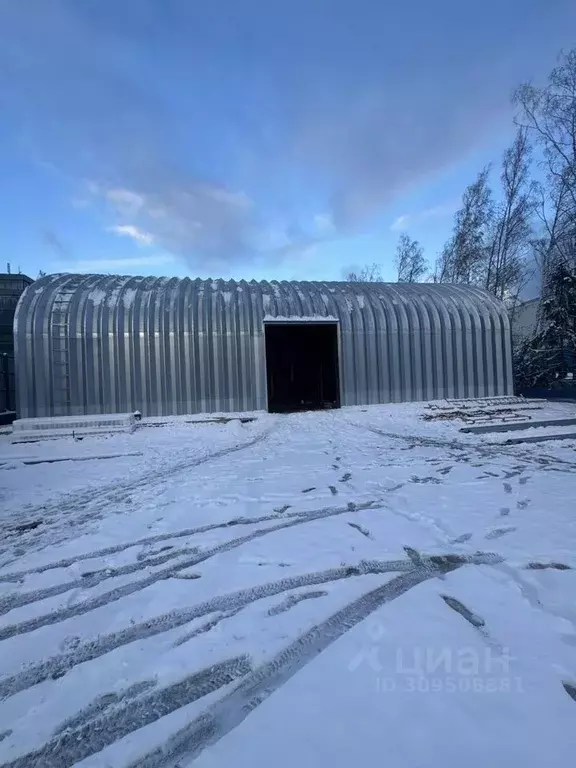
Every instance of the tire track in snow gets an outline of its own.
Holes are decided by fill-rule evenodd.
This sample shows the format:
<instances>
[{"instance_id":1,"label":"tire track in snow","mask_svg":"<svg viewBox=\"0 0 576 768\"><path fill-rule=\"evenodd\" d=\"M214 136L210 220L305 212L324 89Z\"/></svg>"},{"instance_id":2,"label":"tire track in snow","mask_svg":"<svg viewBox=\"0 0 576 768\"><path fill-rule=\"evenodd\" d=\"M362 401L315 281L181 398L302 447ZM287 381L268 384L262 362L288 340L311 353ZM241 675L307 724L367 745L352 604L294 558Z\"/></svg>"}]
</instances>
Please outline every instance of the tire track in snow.
<instances>
[{"instance_id":1,"label":"tire track in snow","mask_svg":"<svg viewBox=\"0 0 576 768\"><path fill-rule=\"evenodd\" d=\"M279 518L278 513L252 518L236 518L220 523L213 523L193 528L182 529L176 531L153 535L132 541L123 543L76 555L26 570L10 572L6 574L0 574L0 582L19 582L29 575L43 573L50 570L61 568L66 568L79 562L90 559L94 559L118 553L134 547L145 546L175 539L191 536L218 529L264 522Z\"/></svg>"},{"instance_id":2,"label":"tire track in snow","mask_svg":"<svg viewBox=\"0 0 576 768\"><path fill-rule=\"evenodd\" d=\"M23 593L12 593L0 598L0 616L18 607L59 595L76 588L90 589L96 586L104 580L133 573L163 564L172 559L198 553L198 547L190 547L177 549L152 558L140 560L123 566L105 568L88 574L79 578L45 588Z\"/></svg>"},{"instance_id":3,"label":"tire track in snow","mask_svg":"<svg viewBox=\"0 0 576 768\"><path fill-rule=\"evenodd\" d=\"M3 764L3 768L70 768L80 761L122 738L126 735L159 719L184 706L221 688L250 673L253 669L247 656L241 656L218 663L178 682L132 700L125 704L106 708L103 713L74 728L69 728L54 735L52 739L36 750L20 756L9 762Z\"/></svg>"},{"instance_id":4,"label":"tire track in snow","mask_svg":"<svg viewBox=\"0 0 576 768\"><path fill-rule=\"evenodd\" d=\"M63 515L69 512L77 513L81 510L89 510L88 520L94 517L94 513L106 509L108 505L118 502L118 495L132 491L146 489L179 473L252 447L267 439L274 430L274 426L249 440L194 459L187 459L155 472L149 472L133 480L116 482L99 489L92 488L80 494L75 494L47 505L40 505L26 510L19 515L15 515L18 524L25 523L29 517L42 518L41 534L48 533L47 525L61 520ZM11 539L20 545L26 541L27 537L21 533L14 532ZM81 517L79 523L86 522Z\"/></svg>"},{"instance_id":5,"label":"tire track in snow","mask_svg":"<svg viewBox=\"0 0 576 768\"><path fill-rule=\"evenodd\" d=\"M262 665L244 679L236 688L150 753L132 763L126 768L163 768L177 758L185 756L187 761L193 761L206 747L214 744L239 725L255 709L292 677L334 642L380 607L397 598L424 581L456 570L466 563L451 561L441 565L416 568L366 593L302 635L270 661Z\"/></svg>"},{"instance_id":6,"label":"tire track in snow","mask_svg":"<svg viewBox=\"0 0 576 768\"><path fill-rule=\"evenodd\" d=\"M289 595L281 602L275 606L271 607L268 612L268 616L274 616L287 611L294 607L301 602L307 600L320 598L326 596L328 593L322 589L317 591L312 591L304 593Z\"/></svg>"},{"instance_id":7,"label":"tire track in snow","mask_svg":"<svg viewBox=\"0 0 576 768\"><path fill-rule=\"evenodd\" d=\"M289 577L213 598L188 608L177 609L116 632L98 637L79 646L72 651L55 655L35 664L30 665L14 675L0 680L0 699L4 699L44 681L61 677L77 665L96 659L124 645L169 631L210 613L236 611L258 600L301 587L319 585L355 576L414 571L414 562L410 559L392 561L361 560L357 565L348 565L309 574ZM421 557L421 569L436 570L450 564L495 564L504 561L500 556L488 553L478 553L469 556L457 555Z\"/></svg>"},{"instance_id":8,"label":"tire track in snow","mask_svg":"<svg viewBox=\"0 0 576 768\"><path fill-rule=\"evenodd\" d=\"M361 561L356 565L342 566L321 572L290 577L238 591L204 601L188 608L174 610L141 623L87 642L70 652L58 654L26 668L14 675L0 680L0 699L4 699L50 678L57 679L76 666L100 657L121 646L157 635L184 625L198 618L216 612L226 613L240 609L258 600L301 587L317 585L355 576L371 574L406 571L414 568L411 560L387 561Z\"/></svg>"},{"instance_id":9,"label":"tire track in snow","mask_svg":"<svg viewBox=\"0 0 576 768\"><path fill-rule=\"evenodd\" d=\"M17 635L31 632L41 627L61 622L97 609L150 586L160 580L169 578L180 571L198 564L217 555L274 532L321 519L359 510L372 509L377 502L371 501L358 504L350 503L344 507L329 507L299 515L266 528L259 529L236 539L229 540L197 554L186 560L173 564L142 579L117 587L110 591L75 604L63 607L43 615L36 616L18 623L6 625L0 628L0 641Z\"/></svg>"},{"instance_id":10,"label":"tire track in snow","mask_svg":"<svg viewBox=\"0 0 576 768\"><path fill-rule=\"evenodd\" d=\"M126 700L133 699L149 690L157 685L156 680L144 680L136 682L120 692L111 692L99 696L88 705L66 720L53 731L55 735L62 732L80 727L99 716L105 710Z\"/></svg>"},{"instance_id":11,"label":"tire track in snow","mask_svg":"<svg viewBox=\"0 0 576 768\"><path fill-rule=\"evenodd\" d=\"M535 455L525 451L517 450L513 447L502 443L484 443L464 442L456 439L445 440L418 435L408 435L399 433L387 432L378 428L346 420L347 425L391 439L405 441L424 447L448 449L459 451L476 452L482 459L490 459L496 456L506 456L515 460L520 459L529 463L541 465L545 469L554 469L554 464L558 464L569 468L570 471L576 472L576 463L548 455L541 454Z\"/></svg>"}]
</instances>

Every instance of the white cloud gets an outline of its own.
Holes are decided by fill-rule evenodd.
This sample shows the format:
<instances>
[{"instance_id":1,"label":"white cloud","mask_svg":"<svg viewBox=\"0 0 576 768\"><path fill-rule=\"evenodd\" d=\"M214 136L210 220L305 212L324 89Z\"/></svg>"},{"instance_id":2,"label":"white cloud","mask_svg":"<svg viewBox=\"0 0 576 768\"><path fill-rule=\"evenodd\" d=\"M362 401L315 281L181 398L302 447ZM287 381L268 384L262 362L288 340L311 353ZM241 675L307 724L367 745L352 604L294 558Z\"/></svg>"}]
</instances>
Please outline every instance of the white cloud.
<instances>
[{"instance_id":1,"label":"white cloud","mask_svg":"<svg viewBox=\"0 0 576 768\"><path fill-rule=\"evenodd\" d=\"M231 191L221 186L179 178L164 178L159 168L157 178L134 185L110 185L88 182L89 191L104 203L104 214L108 219L107 231L131 239L144 246L155 245L168 252L183 256L196 268L200 259L204 268L209 262L214 269L227 267L229 261L239 259L253 253L257 229L255 225L252 200L242 191Z\"/></svg>"},{"instance_id":2,"label":"white cloud","mask_svg":"<svg viewBox=\"0 0 576 768\"><path fill-rule=\"evenodd\" d=\"M415 226L429 219L452 215L457 207L457 203L452 202L442 204L415 212L402 215L396 218L390 228L393 231L404 231L410 226Z\"/></svg>"},{"instance_id":3,"label":"white cloud","mask_svg":"<svg viewBox=\"0 0 576 768\"><path fill-rule=\"evenodd\" d=\"M335 232L335 227L332 215L329 213L321 213L315 215L313 219L315 228L318 233L324 235L331 234Z\"/></svg>"},{"instance_id":4,"label":"white cloud","mask_svg":"<svg viewBox=\"0 0 576 768\"><path fill-rule=\"evenodd\" d=\"M153 244L154 240L154 236L148 232L144 231L133 225L116 225L107 228L107 231L111 232L120 236L124 236L129 237L142 245L148 246Z\"/></svg>"},{"instance_id":5,"label":"white cloud","mask_svg":"<svg viewBox=\"0 0 576 768\"><path fill-rule=\"evenodd\" d=\"M410 221L410 215L401 215L394 221L390 228L393 231L400 231L406 229Z\"/></svg>"},{"instance_id":6,"label":"white cloud","mask_svg":"<svg viewBox=\"0 0 576 768\"><path fill-rule=\"evenodd\" d=\"M143 196L130 190L122 188L113 188L106 191L105 195L106 199L125 215L135 215L143 208L145 201Z\"/></svg>"}]
</instances>

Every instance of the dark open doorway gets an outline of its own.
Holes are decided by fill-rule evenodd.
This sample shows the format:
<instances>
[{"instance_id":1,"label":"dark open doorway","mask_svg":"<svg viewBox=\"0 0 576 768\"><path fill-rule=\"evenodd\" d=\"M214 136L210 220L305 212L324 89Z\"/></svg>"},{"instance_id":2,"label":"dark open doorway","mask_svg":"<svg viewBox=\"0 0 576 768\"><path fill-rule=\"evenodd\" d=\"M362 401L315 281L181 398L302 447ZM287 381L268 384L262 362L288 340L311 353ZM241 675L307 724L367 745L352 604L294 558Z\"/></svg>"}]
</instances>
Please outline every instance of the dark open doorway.
<instances>
[{"instance_id":1,"label":"dark open doorway","mask_svg":"<svg viewBox=\"0 0 576 768\"><path fill-rule=\"evenodd\" d=\"M280 412L339 407L338 342L336 323L305 323L293 322L291 323L266 323L265 330L268 396L268 409L272 412Z\"/></svg>"}]
</instances>

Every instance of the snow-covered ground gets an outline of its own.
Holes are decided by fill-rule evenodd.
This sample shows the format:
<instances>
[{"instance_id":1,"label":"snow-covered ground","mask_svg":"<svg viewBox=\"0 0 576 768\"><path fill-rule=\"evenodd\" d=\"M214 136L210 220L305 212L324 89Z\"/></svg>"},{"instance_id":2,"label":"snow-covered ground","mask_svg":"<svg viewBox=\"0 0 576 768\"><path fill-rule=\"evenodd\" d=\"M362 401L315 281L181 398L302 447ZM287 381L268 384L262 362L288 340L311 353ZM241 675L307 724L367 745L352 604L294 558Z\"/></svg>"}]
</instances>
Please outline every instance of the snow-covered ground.
<instances>
[{"instance_id":1,"label":"snow-covered ground","mask_svg":"<svg viewBox=\"0 0 576 768\"><path fill-rule=\"evenodd\" d=\"M431 766L476 768L573 764L576 745L576 440L505 446L505 435L460 434L458 421L422 421L423 404L409 404L276 416L260 413L251 423L191 424L183 418L123 435L12 446L9 436L0 437L0 477L3 535L0 545L0 765L15 768L237 768L280 768L388 764L402 768ZM21 459L112 455L120 458L23 466ZM549 405L537 418L563 418L576 415L576 405Z\"/></svg>"}]
</instances>

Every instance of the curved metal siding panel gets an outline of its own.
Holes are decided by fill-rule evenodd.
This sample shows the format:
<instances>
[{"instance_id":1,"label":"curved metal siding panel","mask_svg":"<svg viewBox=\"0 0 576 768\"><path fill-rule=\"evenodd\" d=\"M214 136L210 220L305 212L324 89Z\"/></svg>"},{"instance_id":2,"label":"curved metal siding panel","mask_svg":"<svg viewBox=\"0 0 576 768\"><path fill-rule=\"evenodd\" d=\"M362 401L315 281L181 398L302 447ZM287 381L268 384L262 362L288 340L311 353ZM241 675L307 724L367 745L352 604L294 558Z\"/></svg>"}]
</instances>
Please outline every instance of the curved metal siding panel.
<instances>
[{"instance_id":1,"label":"curved metal siding panel","mask_svg":"<svg viewBox=\"0 0 576 768\"><path fill-rule=\"evenodd\" d=\"M510 393L512 384L510 325L504 306L481 289L455 285L274 282L245 282L157 278L63 275L41 278L23 292L14 319L19 410L22 417L138 410L147 415L262 409L267 404L264 332L264 317L336 320L339 330L341 403L346 405L453 397L486 396Z\"/></svg>"}]
</instances>

